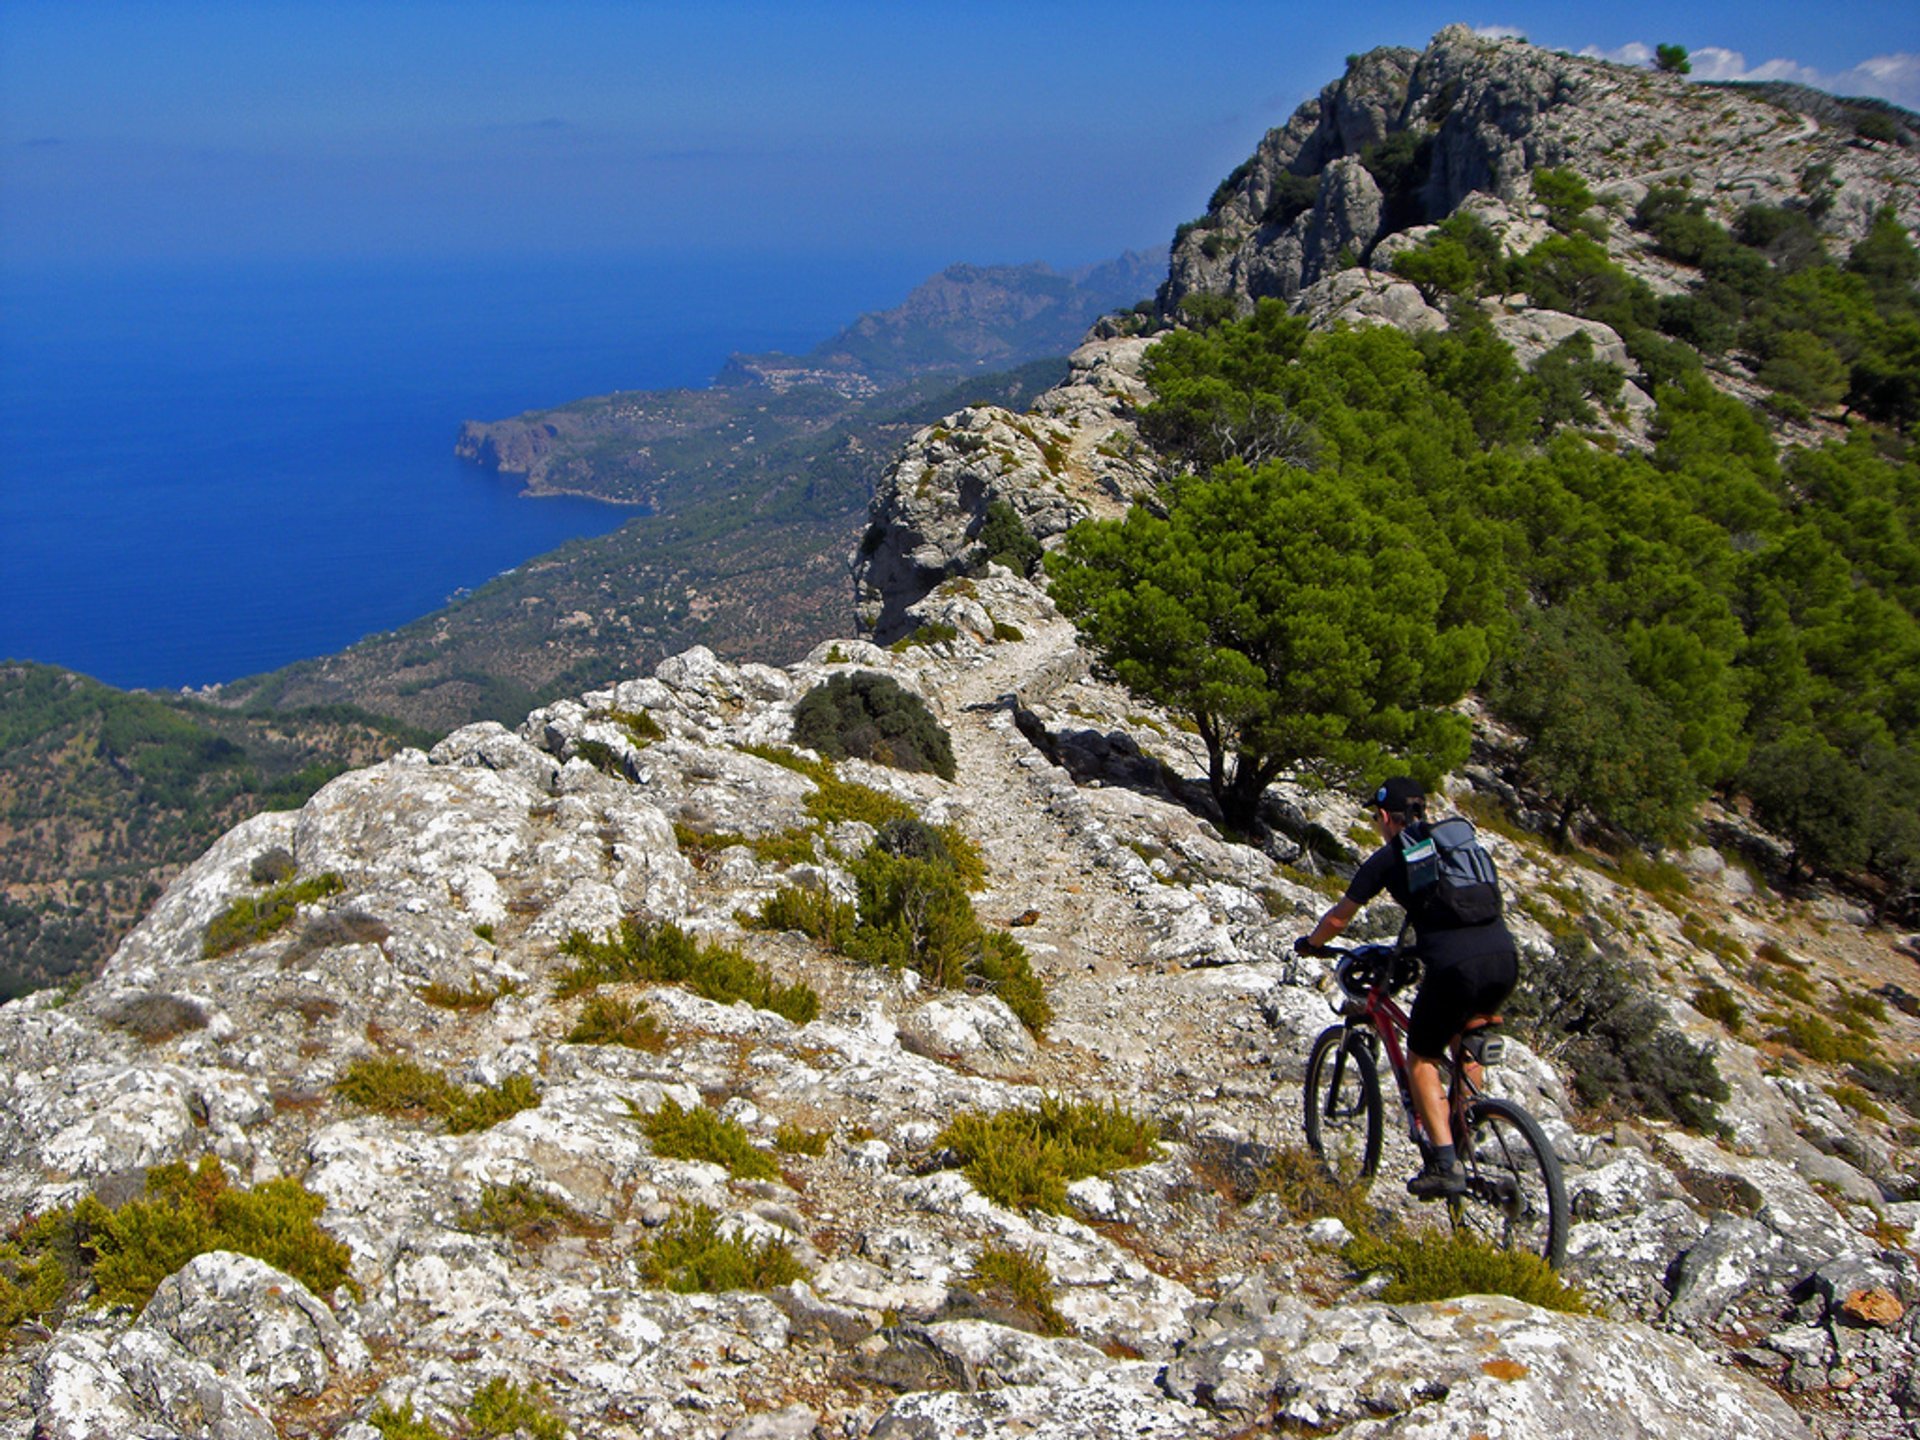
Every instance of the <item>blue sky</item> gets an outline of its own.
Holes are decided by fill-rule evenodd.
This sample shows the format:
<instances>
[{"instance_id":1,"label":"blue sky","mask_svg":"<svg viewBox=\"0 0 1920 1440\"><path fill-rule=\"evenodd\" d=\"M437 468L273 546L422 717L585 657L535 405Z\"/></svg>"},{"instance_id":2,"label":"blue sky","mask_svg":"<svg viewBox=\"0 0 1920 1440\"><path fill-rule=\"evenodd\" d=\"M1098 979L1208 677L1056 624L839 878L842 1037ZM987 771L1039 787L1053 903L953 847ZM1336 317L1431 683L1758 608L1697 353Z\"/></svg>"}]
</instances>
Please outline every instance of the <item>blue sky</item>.
<instances>
[{"instance_id":1,"label":"blue sky","mask_svg":"<svg viewBox=\"0 0 1920 1440\"><path fill-rule=\"evenodd\" d=\"M1384 44L1420 45L1449 21L1521 31L1538 44L1636 58L1657 42L1681 43L1713 75L1778 74L1920 107L1920 6L1906 3L1478 4L1183 3L753 4L714 0L700 7L592 0L246 4L11 0L0 11L0 259L686 251L693 248L927 255L932 260L1077 262L1163 241L1272 125L1340 72L1346 54Z\"/></svg>"}]
</instances>

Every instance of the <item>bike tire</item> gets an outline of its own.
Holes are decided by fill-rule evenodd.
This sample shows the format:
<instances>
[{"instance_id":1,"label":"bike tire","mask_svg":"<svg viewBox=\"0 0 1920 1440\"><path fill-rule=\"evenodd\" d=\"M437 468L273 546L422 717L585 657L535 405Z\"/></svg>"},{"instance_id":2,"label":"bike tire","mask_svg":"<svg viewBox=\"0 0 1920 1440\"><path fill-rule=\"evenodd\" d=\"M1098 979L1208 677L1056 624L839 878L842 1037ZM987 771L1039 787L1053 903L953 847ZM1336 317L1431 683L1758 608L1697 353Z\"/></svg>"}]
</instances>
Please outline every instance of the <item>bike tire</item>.
<instances>
[{"instance_id":1,"label":"bike tire","mask_svg":"<svg viewBox=\"0 0 1920 1440\"><path fill-rule=\"evenodd\" d=\"M1519 1105L1500 1097L1480 1097L1469 1104L1457 1153L1467 1172L1467 1193L1449 1204L1455 1228L1499 1248L1536 1253L1557 1269L1562 1262L1570 1223L1568 1205L1560 1163L1539 1124Z\"/></svg>"},{"instance_id":2,"label":"bike tire","mask_svg":"<svg viewBox=\"0 0 1920 1440\"><path fill-rule=\"evenodd\" d=\"M1375 1057L1362 1032L1334 1025L1315 1040L1307 1064L1303 1102L1307 1144L1339 1185L1365 1188L1378 1170L1384 1131L1384 1112Z\"/></svg>"}]
</instances>

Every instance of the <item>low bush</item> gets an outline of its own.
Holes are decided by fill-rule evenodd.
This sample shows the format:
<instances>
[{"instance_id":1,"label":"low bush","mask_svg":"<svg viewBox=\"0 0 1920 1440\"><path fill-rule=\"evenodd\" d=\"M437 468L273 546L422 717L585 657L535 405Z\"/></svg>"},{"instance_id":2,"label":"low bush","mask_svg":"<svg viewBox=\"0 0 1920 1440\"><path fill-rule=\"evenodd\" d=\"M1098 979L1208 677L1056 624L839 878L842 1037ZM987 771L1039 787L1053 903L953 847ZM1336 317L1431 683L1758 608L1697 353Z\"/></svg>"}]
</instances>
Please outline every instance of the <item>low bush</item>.
<instances>
[{"instance_id":1,"label":"low bush","mask_svg":"<svg viewBox=\"0 0 1920 1440\"><path fill-rule=\"evenodd\" d=\"M0 1318L20 1319L54 1315L90 1278L98 1304L143 1307L161 1282L201 1253L224 1249L255 1257L293 1276L322 1298L350 1280L348 1248L316 1226L326 1202L291 1179L275 1179L249 1189L233 1189L218 1159L207 1155L193 1169L178 1161L150 1169L141 1195L114 1209L91 1195L72 1207L50 1212L20 1227L0 1250Z\"/></svg>"},{"instance_id":2,"label":"low bush","mask_svg":"<svg viewBox=\"0 0 1920 1440\"><path fill-rule=\"evenodd\" d=\"M651 714L645 710L633 711L615 709L610 712L608 718L614 723L620 726L637 750L665 737L665 732Z\"/></svg>"},{"instance_id":3,"label":"low bush","mask_svg":"<svg viewBox=\"0 0 1920 1440\"><path fill-rule=\"evenodd\" d=\"M805 1278L805 1270L786 1243L772 1239L755 1241L736 1235L721 1235L717 1213L705 1205L677 1211L660 1230L641 1257L642 1273L649 1283L681 1293L716 1293L735 1290L765 1291Z\"/></svg>"},{"instance_id":4,"label":"low bush","mask_svg":"<svg viewBox=\"0 0 1920 1440\"><path fill-rule=\"evenodd\" d=\"M1011 1210L1039 1209L1062 1214L1069 1208L1065 1188L1075 1180L1149 1162L1158 1152L1154 1124L1114 1103L1074 1101L1043 1095L1036 1110L1015 1109L994 1113L968 1112L956 1117L936 1138L936 1145L952 1153L963 1172L983 1194Z\"/></svg>"},{"instance_id":5,"label":"low bush","mask_svg":"<svg viewBox=\"0 0 1920 1440\"><path fill-rule=\"evenodd\" d=\"M852 866L859 893L858 923L845 952L868 963L915 970L943 988L983 988L995 994L1036 1034L1044 1029L1052 1011L1023 946L1003 932L985 930L977 918L960 873L951 863L891 854L875 843Z\"/></svg>"},{"instance_id":6,"label":"low bush","mask_svg":"<svg viewBox=\"0 0 1920 1440\"><path fill-rule=\"evenodd\" d=\"M577 930L568 936L560 951L577 962L555 979L559 999L579 994L603 983L629 982L675 984L722 1005L743 1000L803 1025L818 1015L819 995L802 982L782 986L735 947L696 941L673 923L652 925L630 915L606 939L594 940Z\"/></svg>"},{"instance_id":7,"label":"low bush","mask_svg":"<svg viewBox=\"0 0 1920 1440\"><path fill-rule=\"evenodd\" d=\"M910 771L929 771L951 781L955 772L950 736L921 699L884 674L865 671L835 674L812 690L794 707L793 730L795 741L835 760L855 757Z\"/></svg>"},{"instance_id":8,"label":"low bush","mask_svg":"<svg viewBox=\"0 0 1920 1440\"><path fill-rule=\"evenodd\" d=\"M837 901L825 889L815 886L786 885L771 897L745 921L752 928L770 931L797 931L836 949L842 949L849 943L856 927L856 911L853 905Z\"/></svg>"},{"instance_id":9,"label":"low bush","mask_svg":"<svg viewBox=\"0 0 1920 1440\"><path fill-rule=\"evenodd\" d=\"M605 1236L611 1227L588 1217L564 1202L543 1192L527 1181L517 1181L505 1186L487 1185L475 1207L460 1213L456 1220L457 1227L470 1233L503 1235L519 1243L540 1243L564 1234Z\"/></svg>"},{"instance_id":10,"label":"low bush","mask_svg":"<svg viewBox=\"0 0 1920 1440\"><path fill-rule=\"evenodd\" d=\"M745 1129L736 1121L724 1118L705 1106L683 1107L668 1097L650 1114L628 1101L628 1109L648 1137L655 1153L663 1157L721 1164L735 1179L769 1179L778 1176L778 1166L771 1156L754 1146Z\"/></svg>"},{"instance_id":11,"label":"low bush","mask_svg":"<svg viewBox=\"0 0 1920 1440\"><path fill-rule=\"evenodd\" d=\"M1691 1004L1700 1014L1721 1024L1730 1034L1739 1035L1744 1027L1744 1016L1742 1008L1732 992L1716 984L1703 984L1695 989L1690 998Z\"/></svg>"},{"instance_id":12,"label":"low bush","mask_svg":"<svg viewBox=\"0 0 1920 1440\"><path fill-rule=\"evenodd\" d=\"M209 1018L205 1007L192 999L161 992L148 992L117 999L103 1008L101 1018L107 1024L133 1035L144 1043L154 1044L206 1026Z\"/></svg>"},{"instance_id":13,"label":"low bush","mask_svg":"<svg viewBox=\"0 0 1920 1440\"><path fill-rule=\"evenodd\" d=\"M1646 977L1625 958L1579 935L1559 939L1549 963L1523 967L1520 985L1505 1009L1509 1021L1532 1027L1534 1044L1571 1074L1580 1101L1594 1108L1675 1121L1698 1130L1716 1132L1721 1128L1716 1106L1731 1094L1708 1049L1694 1044L1669 1022Z\"/></svg>"},{"instance_id":14,"label":"low bush","mask_svg":"<svg viewBox=\"0 0 1920 1440\"><path fill-rule=\"evenodd\" d=\"M892 653L902 654L913 648L949 642L958 638L959 632L955 626L941 621L921 625L909 634L892 642L888 648Z\"/></svg>"},{"instance_id":15,"label":"low bush","mask_svg":"<svg viewBox=\"0 0 1920 1440\"><path fill-rule=\"evenodd\" d=\"M972 1288L981 1299L1010 1310L1028 1320L1037 1333L1050 1336L1066 1335L1071 1327L1052 1302L1052 1277L1044 1260L1010 1247L990 1244L983 1247L972 1266Z\"/></svg>"},{"instance_id":16,"label":"low bush","mask_svg":"<svg viewBox=\"0 0 1920 1440\"><path fill-rule=\"evenodd\" d=\"M1504 1294L1542 1308L1576 1314L1595 1313L1581 1291L1565 1283L1540 1255L1496 1248L1471 1237L1432 1232L1401 1232L1385 1237L1358 1235L1341 1248L1342 1259L1360 1275L1387 1271L1393 1278L1378 1298L1390 1304L1424 1303L1477 1294Z\"/></svg>"},{"instance_id":17,"label":"low bush","mask_svg":"<svg viewBox=\"0 0 1920 1440\"><path fill-rule=\"evenodd\" d=\"M304 881L283 881L272 886L260 896L239 896L209 924L202 945L203 958L216 958L264 940L289 924L300 905L313 903L339 892L345 886L338 875L328 872Z\"/></svg>"},{"instance_id":18,"label":"low bush","mask_svg":"<svg viewBox=\"0 0 1920 1440\"><path fill-rule=\"evenodd\" d=\"M466 1408L465 1415L471 1436L492 1440L524 1435L530 1440L565 1440L567 1431L564 1421L552 1411L545 1390L539 1386L523 1388L501 1376L496 1376L487 1381L476 1393Z\"/></svg>"},{"instance_id":19,"label":"low bush","mask_svg":"<svg viewBox=\"0 0 1920 1440\"><path fill-rule=\"evenodd\" d=\"M271 885L292 880L297 873L296 862L290 850L283 846L274 846L252 859L249 868L249 878L255 885Z\"/></svg>"},{"instance_id":20,"label":"low bush","mask_svg":"<svg viewBox=\"0 0 1920 1440\"><path fill-rule=\"evenodd\" d=\"M282 969L291 969L312 955L331 948L361 944L380 944L390 938L391 931L387 923L370 913L357 909L344 909L318 915L308 922L282 956L279 963Z\"/></svg>"},{"instance_id":21,"label":"low bush","mask_svg":"<svg viewBox=\"0 0 1920 1440\"><path fill-rule=\"evenodd\" d=\"M796 1154L817 1157L825 1153L832 1131L825 1129L810 1129L795 1123L783 1123L778 1126L775 1136L775 1146L783 1154Z\"/></svg>"},{"instance_id":22,"label":"low bush","mask_svg":"<svg viewBox=\"0 0 1920 1440\"><path fill-rule=\"evenodd\" d=\"M1808 1059L1823 1065L1849 1064L1859 1066L1877 1059L1877 1052L1866 1039L1849 1031L1838 1030L1818 1014L1796 1013L1780 1017L1781 1024L1767 1036L1771 1040L1789 1045Z\"/></svg>"},{"instance_id":23,"label":"low bush","mask_svg":"<svg viewBox=\"0 0 1920 1440\"><path fill-rule=\"evenodd\" d=\"M488 1009L501 998L518 993L518 986L512 980L503 980L489 984L477 983L464 987L438 982L429 983L418 992L420 1000L433 1007L460 1011L480 1011Z\"/></svg>"},{"instance_id":24,"label":"low bush","mask_svg":"<svg viewBox=\"0 0 1920 1440\"><path fill-rule=\"evenodd\" d=\"M1280 1202L1294 1223L1325 1217L1338 1218L1355 1234L1365 1232L1371 1225L1366 1202L1370 1181L1343 1184L1330 1173L1325 1162L1305 1146L1285 1146L1277 1150L1259 1177L1258 1193L1271 1194Z\"/></svg>"},{"instance_id":25,"label":"low bush","mask_svg":"<svg viewBox=\"0 0 1920 1440\"><path fill-rule=\"evenodd\" d=\"M1862 1087L1851 1082L1828 1086L1828 1093L1841 1105L1859 1115L1886 1124L1891 1124L1891 1115Z\"/></svg>"},{"instance_id":26,"label":"low bush","mask_svg":"<svg viewBox=\"0 0 1920 1440\"><path fill-rule=\"evenodd\" d=\"M564 1043L601 1045L612 1044L657 1053L666 1047L666 1036L644 1002L594 995L587 1000L577 1021L564 1038Z\"/></svg>"},{"instance_id":27,"label":"low bush","mask_svg":"<svg viewBox=\"0 0 1920 1440\"><path fill-rule=\"evenodd\" d=\"M509 1076L498 1085L470 1090L455 1088L443 1113L447 1132L454 1134L472 1133L490 1128L520 1112L539 1106L539 1095L530 1077L517 1072Z\"/></svg>"},{"instance_id":28,"label":"low bush","mask_svg":"<svg viewBox=\"0 0 1920 1440\"><path fill-rule=\"evenodd\" d=\"M531 1079L522 1073L508 1076L499 1086L468 1089L454 1084L445 1076L401 1057L377 1056L352 1061L332 1087L345 1100L376 1113L415 1118L433 1116L441 1119L449 1133L469 1133L486 1129L523 1110L536 1107L540 1099Z\"/></svg>"},{"instance_id":29,"label":"low bush","mask_svg":"<svg viewBox=\"0 0 1920 1440\"><path fill-rule=\"evenodd\" d=\"M674 828L677 845L696 865L703 866L714 856L733 846L746 846L761 863L787 865L811 863L815 860L814 831L808 827L765 836L749 836L733 832L705 832L676 821Z\"/></svg>"},{"instance_id":30,"label":"low bush","mask_svg":"<svg viewBox=\"0 0 1920 1440\"><path fill-rule=\"evenodd\" d=\"M1003 500L995 500L988 504L977 538L982 559L981 568L987 563L997 563L1023 576L1033 577L1043 553L1042 547L1011 504Z\"/></svg>"},{"instance_id":31,"label":"low bush","mask_svg":"<svg viewBox=\"0 0 1920 1440\"><path fill-rule=\"evenodd\" d=\"M379 1433L383 1440L447 1440L446 1434L415 1412L411 1401L405 1401L397 1408L385 1403L378 1405L368 1417L368 1423Z\"/></svg>"}]
</instances>

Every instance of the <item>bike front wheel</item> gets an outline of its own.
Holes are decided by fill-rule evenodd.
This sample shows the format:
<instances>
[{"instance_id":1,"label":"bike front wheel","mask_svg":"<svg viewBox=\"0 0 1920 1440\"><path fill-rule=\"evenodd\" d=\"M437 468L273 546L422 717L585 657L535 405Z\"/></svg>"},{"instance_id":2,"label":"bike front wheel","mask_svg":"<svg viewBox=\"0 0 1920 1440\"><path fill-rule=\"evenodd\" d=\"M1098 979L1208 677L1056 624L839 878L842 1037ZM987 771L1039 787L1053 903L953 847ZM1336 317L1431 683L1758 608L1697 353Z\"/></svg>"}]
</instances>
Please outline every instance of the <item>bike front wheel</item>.
<instances>
[{"instance_id":1,"label":"bike front wheel","mask_svg":"<svg viewBox=\"0 0 1920 1440\"><path fill-rule=\"evenodd\" d=\"M1305 1077L1304 1120L1308 1145L1340 1186L1358 1186L1371 1181L1378 1167L1383 1137L1384 1115L1377 1066L1370 1046L1362 1031L1334 1025L1317 1038L1310 1053Z\"/></svg>"},{"instance_id":2,"label":"bike front wheel","mask_svg":"<svg viewBox=\"0 0 1920 1440\"><path fill-rule=\"evenodd\" d=\"M1467 1172L1467 1191L1450 1206L1456 1228L1498 1248L1536 1253L1557 1269L1563 1259L1569 1224L1569 1211L1559 1161L1536 1121L1522 1107L1499 1097L1481 1097L1467 1106L1464 1138L1457 1153Z\"/></svg>"}]
</instances>

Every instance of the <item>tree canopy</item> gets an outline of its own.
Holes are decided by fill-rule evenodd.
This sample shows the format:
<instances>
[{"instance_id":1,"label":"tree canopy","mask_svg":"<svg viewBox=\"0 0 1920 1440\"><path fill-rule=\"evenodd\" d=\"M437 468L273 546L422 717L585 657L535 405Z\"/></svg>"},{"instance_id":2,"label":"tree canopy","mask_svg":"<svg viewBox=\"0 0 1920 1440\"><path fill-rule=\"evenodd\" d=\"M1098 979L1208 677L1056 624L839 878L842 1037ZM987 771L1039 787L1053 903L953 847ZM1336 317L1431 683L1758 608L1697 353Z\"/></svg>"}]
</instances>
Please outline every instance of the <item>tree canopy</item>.
<instances>
[{"instance_id":1,"label":"tree canopy","mask_svg":"<svg viewBox=\"0 0 1920 1440\"><path fill-rule=\"evenodd\" d=\"M1135 507L1123 520L1078 526L1051 564L1055 597L1128 686L1190 717L1209 753L1209 785L1229 824L1250 826L1263 789L1288 765L1334 780L1376 775L1398 754L1431 779L1464 760L1470 735L1466 719L1442 709L1477 679L1486 657L1486 638L1476 626L1444 622L1447 583L1408 528L1378 513L1342 477L1270 463L1255 471L1231 461L1206 480L1180 485L1165 517Z\"/></svg>"},{"instance_id":2,"label":"tree canopy","mask_svg":"<svg viewBox=\"0 0 1920 1440\"><path fill-rule=\"evenodd\" d=\"M1494 710L1529 735L1525 774L1567 832L1584 816L1647 841L1677 834L1706 790L1744 791L1809 868L1870 871L1887 903L1911 903L1920 881L1920 631L1920 474L1903 433L1920 411L1920 256L1889 212L1839 265L1827 257L1815 222L1830 185L1810 170L1800 204L1750 208L1730 231L1683 191L1654 188L1633 216L1658 250L1699 275L1688 292L1659 298L1611 259L1578 176L1554 171L1536 185L1560 228L1527 255L1510 259L1472 216L1456 215L1392 263L1450 310L1450 329L1411 338L1389 327L1315 334L1271 300L1249 315L1166 336L1148 355L1142 430L1171 462L1163 512L1079 527L1049 562L1058 599L1121 679L1191 718L1209 751L1210 782L1225 814L1244 824L1268 780L1288 769L1333 779L1400 762L1426 774L1457 757L1465 730L1446 706L1476 683ZM1613 326L1633 361L1625 376L1575 340L1524 371L1472 301L1507 291ZM1621 450L1606 425L1628 378L1656 399L1648 450ZM1814 412L1855 422L1843 438L1783 449L1768 422ZM1752 410L1706 379L1734 357L1774 393Z\"/></svg>"}]
</instances>

